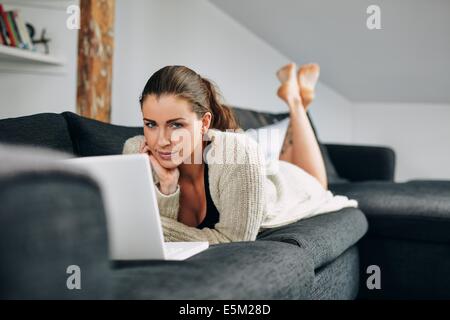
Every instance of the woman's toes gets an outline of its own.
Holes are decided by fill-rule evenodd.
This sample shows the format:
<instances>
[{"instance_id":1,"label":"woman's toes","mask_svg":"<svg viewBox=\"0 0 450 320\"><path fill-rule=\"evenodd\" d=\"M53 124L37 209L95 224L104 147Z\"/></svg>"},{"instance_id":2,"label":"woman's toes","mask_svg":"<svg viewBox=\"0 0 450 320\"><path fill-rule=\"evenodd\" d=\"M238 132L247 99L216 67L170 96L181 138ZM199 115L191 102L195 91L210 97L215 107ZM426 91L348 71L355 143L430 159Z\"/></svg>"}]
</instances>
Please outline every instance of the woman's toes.
<instances>
[{"instance_id":1,"label":"woman's toes","mask_svg":"<svg viewBox=\"0 0 450 320\"><path fill-rule=\"evenodd\" d=\"M311 90L314 90L316 84L318 80L320 73L320 66L317 64L314 63L310 64L306 64L301 66L298 71L298 80L301 89L303 88Z\"/></svg>"},{"instance_id":2,"label":"woman's toes","mask_svg":"<svg viewBox=\"0 0 450 320\"><path fill-rule=\"evenodd\" d=\"M310 103L311 103L315 96L315 87L317 83L320 73L320 65L313 63L311 64L302 65L299 69L297 75L300 90L300 94L304 105L306 109Z\"/></svg>"},{"instance_id":3,"label":"woman's toes","mask_svg":"<svg viewBox=\"0 0 450 320\"><path fill-rule=\"evenodd\" d=\"M295 63L289 63L278 70L276 74L281 83L287 82L287 81L295 79L295 75L296 65Z\"/></svg>"},{"instance_id":4,"label":"woman's toes","mask_svg":"<svg viewBox=\"0 0 450 320\"><path fill-rule=\"evenodd\" d=\"M277 71L277 76L281 83L281 84L277 92L278 96L287 103L290 104L295 101L300 99L299 89L296 74L296 63L289 63Z\"/></svg>"}]
</instances>

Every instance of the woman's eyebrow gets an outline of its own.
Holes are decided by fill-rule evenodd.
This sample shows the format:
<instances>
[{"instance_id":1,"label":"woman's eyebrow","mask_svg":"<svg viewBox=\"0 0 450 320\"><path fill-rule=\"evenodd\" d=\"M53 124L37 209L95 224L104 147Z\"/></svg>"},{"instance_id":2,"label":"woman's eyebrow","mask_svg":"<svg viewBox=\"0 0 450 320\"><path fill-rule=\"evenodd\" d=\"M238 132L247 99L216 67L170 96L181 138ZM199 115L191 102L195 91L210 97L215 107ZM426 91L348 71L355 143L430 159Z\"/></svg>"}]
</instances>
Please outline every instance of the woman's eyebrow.
<instances>
[{"instance_id":1,"label":"woman's eyebrow","mask_svg":"<svg viewBox=\"0 0 450 320\"><path fill-rule=\"evenodd\" d=\"M166 123L167 123L179 120L181 119L182 120L186 120L183 118L174 118L176 119L171 119L166 121ZM157 122L155 121L150 119L144 118L143 119L143 120Z\"/></svg>"}]
</instances>

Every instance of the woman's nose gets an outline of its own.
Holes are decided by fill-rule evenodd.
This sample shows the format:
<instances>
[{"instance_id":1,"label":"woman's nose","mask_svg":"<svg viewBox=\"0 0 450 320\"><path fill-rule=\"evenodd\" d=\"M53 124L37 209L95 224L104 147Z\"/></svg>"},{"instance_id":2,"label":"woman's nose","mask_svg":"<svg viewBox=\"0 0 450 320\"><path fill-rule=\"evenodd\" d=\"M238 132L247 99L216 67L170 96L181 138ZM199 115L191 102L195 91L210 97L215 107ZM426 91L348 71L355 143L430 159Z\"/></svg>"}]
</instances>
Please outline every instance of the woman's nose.
<instances>
[{"instance_id":1,"label":"woman's nose","mask_svg":"<svg viewBox=\"0 0 450 320\"><path fill-rule=\"evenodd\" d=\"M166 137L167 133L165 130L161 130L160 128L158 135L158 144L161 146L165 146L169 144L170 144L170 137Z\"/></svg>"}]
</instances>

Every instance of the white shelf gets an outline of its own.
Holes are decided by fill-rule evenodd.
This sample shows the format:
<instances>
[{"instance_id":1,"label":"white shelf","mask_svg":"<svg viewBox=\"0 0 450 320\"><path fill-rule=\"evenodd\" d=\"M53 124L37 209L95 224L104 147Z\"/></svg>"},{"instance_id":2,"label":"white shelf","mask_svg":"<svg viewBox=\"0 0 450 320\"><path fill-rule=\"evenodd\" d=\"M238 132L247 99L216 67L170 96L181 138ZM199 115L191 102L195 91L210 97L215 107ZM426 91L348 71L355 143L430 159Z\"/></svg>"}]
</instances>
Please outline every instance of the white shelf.
<instances>
[{"instance_id":1,"label":"white shelf","mask_svg":"<svg viewBox=\"0 0 450 320\"><path fill-rule=\"evenodd\" d=\"M0 1L5 5L19 6L39 8L45 9L66 10L67 6L71 5L72 4L79 4L79 0L38 0L40 1L34 0L4 0Z\"/></svg>"},{"instance_id":2,"label":"white shelf","mask_svg":"<svg viewBox=\"0 0 450 320\"><path fill-rule=\"evenodd\" d=\"M3 45L0 45L0 61L4 61L18 63L22 62L35 64L46 65L58 66L62 66L66 63L63 60L53 56L27 50L23 49L16 48Z\"/></svg>"}]
</instances>

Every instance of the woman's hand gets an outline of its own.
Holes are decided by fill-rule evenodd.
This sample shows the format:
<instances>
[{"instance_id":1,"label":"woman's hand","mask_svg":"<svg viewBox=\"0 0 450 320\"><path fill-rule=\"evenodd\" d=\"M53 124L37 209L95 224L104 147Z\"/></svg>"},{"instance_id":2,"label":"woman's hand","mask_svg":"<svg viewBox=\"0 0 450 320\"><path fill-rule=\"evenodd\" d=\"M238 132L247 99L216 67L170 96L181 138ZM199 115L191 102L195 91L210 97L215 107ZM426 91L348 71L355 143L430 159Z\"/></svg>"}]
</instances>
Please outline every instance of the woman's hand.
<instances>
[{"instance_id":1,"label":"woman's hand","mask_svg":"<svg viewBox=\"0 0 450 320\"><path fill-rule=\"evenodd\" d=\"M141 145L139 151L141 153L145 153L149 155L151 166L154 170L159 179L159 189L163 194L168 195L174 193L176 190L178 185L179 175L180 175L179 170L177 167L173 169L168 169L162 166L156 158L152 155L150 150L145 140Z\"/></svg>"}]
</instances>

